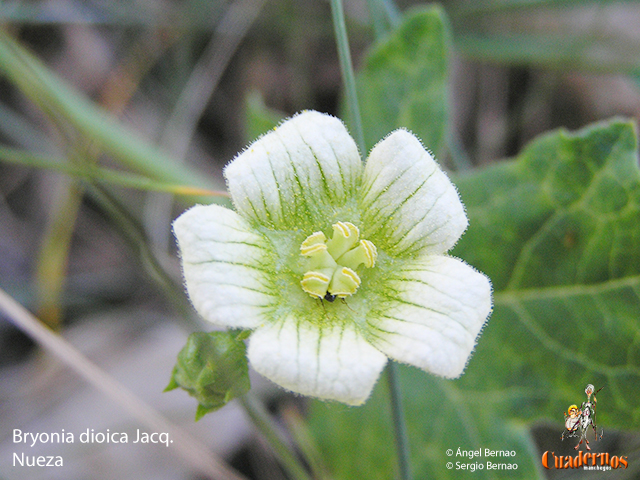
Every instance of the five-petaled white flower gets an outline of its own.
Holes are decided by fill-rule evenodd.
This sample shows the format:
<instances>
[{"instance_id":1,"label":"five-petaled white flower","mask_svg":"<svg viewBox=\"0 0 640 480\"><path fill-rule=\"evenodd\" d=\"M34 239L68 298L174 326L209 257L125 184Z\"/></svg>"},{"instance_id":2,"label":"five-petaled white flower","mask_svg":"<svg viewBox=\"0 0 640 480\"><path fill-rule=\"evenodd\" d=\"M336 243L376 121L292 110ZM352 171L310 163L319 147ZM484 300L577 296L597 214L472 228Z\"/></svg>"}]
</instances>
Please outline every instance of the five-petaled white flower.
<instances>
[{"instance_id":1,"label":"five-petaled white flower","mask_svg":"<svg viewBox=\"0 0 640 480\"><path fill-rule=\"evenodd\" d=\"M354 405L365 402L389 357L450 379L462 374L478 335L491 310L491 284L485 276L458 259L446 255L467 227L467 219L456 189L416 137L400 128L375 145L363 167L357 147L341 121L334 117L308 110L290 119L249 146L226 167L224 172L236 212L217 205L192 207L175 221L174 229L179 245L188 294L197 311L207 320L219 326L254 330L249 340L248 357L255 370L280 385L295 392Z\"/></svg>"}]
</instances>

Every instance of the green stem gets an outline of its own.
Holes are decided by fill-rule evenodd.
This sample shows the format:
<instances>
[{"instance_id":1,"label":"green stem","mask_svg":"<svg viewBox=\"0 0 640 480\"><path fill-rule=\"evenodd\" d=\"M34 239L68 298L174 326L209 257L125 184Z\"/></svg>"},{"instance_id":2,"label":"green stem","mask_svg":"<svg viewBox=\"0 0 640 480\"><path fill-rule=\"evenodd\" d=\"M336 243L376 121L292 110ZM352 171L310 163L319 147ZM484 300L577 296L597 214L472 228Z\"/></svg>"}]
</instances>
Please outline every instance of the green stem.
<instances>
[{"instance_id":1,"label":"green stem","mask_svg":"<svg viewBox=\"0 0 640 480\"><path fill-rule=\"evenodd\" d=\"M64 118L80 132L97 143L121 163L132 170L160 181L196 186L213 190L215 186L202 175L189 169L183 165L179 165L157 148L146 143L128 129L118 123L114 117L68 85L53 73L37 58L31 54L0 27L0 73L17 86L20 90L53 119ZM202 200L210 203L212 198Z\"/></svg>"},{"instance_id":2,"label":"green stem","mask_svg":"<svg viewBox=\"0 0 640 480\"><path fill-rule=\"evenodd\" d=\"M183 322L185 328L189 331L200 330L204 329L200 319L193 315L191 306L185 297L182 286L174 281L163 267L151 248L142 228L137 221L118 200L105 189L97 185L90 185L86 192L95 201L102 210L112 221L115 228L132 249L149 275L161 288L165 292L165 297L173 306L178 314L177 318Z\"/></svg>"},{"instance_id":3,"label":"green stem","mask_svg":"<svg viewBox=\"0 0 640 480\"><path fill-rule=\"evenodd\" d=\"M398 378L397 363L390 361L387 368L388 379L391 401L392 413L394 425L400 472L400 478L403 480L411 480L410 450L403 407L401 390Z\"/></svg>"},{"instance_id":4,"label":"green stem","mask_svg":"<svg viewBox=\"0 0 640 480\"><path fill-rule=\"evenodd\" d=\"M337 44L345 90L355 132L356 140L363 155L367 153L356 90L355 77L351 60L349 45L344 18L342 0L331 0L332 13ZM402 480L410 480L411 476L410 460L408 439L406 431L406 425L402 406L400 386L397 380L396 364L392 360L387 367L389 384L400 470ZM393 2L387 2L388 7L394 7Z\"/></svg>"},{"instance_id":5,"label":"green stem","mask_svg":"<svg viewBox=\"0 0 640 480\"><path fill-rule=\"evenodd\" d=\"M264 436L282 464L291 477L297 480L312 480L312 478L296 456L291 450L273 424L273 422L264 406L251 394L247 394L239 398L242 405L254 424Z\"/></svg>"},{"instance_id":6,"label":"green stem","mask_svg":"<svg viewBox=\"0 0 640 480\"><path fill-rule=\"evenodd\" d=\"M26 151L10 148L0 145L0 162L5 162L33 168L46 169L59 172L73 177L91 182L100 182L113 184L128 188L149 191L169 193L184 196L212 196L229 198L229 193L222 191L217 191L184 185L171 184L155 180L151 178L123 171L105 168L92 164L77 165L69 162L62 158L55 158Z\"/></svg>"},{"instance_id":7,"label":"green stem","mask_svg":"<svg viewBox=\"0 0 640 480\"><path fill-rule=\"evenodd\" d=\"M347 34L342 0L331 0L332 15L343 81L348 106L350 113L350 118L355 138L363 158L367 153L357 95L355 78Z\"/></svg>"}]
</instances>

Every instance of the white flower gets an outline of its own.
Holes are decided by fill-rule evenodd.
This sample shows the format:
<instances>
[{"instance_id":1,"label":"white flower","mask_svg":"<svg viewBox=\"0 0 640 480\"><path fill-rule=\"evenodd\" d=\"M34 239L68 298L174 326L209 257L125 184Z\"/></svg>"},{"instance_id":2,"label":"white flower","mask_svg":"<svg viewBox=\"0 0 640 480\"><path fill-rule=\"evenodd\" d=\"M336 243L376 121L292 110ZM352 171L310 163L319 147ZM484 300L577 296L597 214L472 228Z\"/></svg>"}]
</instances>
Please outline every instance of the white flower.
<instances>
[{"instance_id":1,"label":"white flower","mask_svg":"<svg viewBox=\"0 0 640 480\"><path fill-rule=\"evenodd\" d=\"M366 401L388 357L452 379L461 375L492 307L490 280L460 260L446 255L467 227L467 218L455 188L417 138L403 129L393 132L373 148L364 167L356 146L340 119L308 110L288 120L252 144L226 167L224 172L236 211L214 205L193 207L175 221L174 229L180 248L187 291L198 313L216 325L253 330L247 353L253 368L274 382L294 392L356 405Z\"/></svg>"}]
</instances>

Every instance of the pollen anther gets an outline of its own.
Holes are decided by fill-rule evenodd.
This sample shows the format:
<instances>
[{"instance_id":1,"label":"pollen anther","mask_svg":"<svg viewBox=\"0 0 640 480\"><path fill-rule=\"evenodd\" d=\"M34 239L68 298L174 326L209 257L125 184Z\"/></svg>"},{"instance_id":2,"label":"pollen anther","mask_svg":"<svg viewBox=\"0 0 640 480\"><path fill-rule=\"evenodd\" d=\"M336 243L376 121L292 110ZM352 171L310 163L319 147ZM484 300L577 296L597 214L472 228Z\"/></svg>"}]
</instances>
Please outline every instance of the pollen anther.
<instances>
[{"instance_id":1,"label":"pollen anther","mask_svg":"<svg viewBox=\"0 0 640 480\"><path fill-rule=\"evenodd\" d=\"M300 248L301 255L308 257L307 266L309 270L303 276L301 283L302 289L313 297L323 298L327 295L342 298L353 295L361 285L361 279L355 270L361 265L370 268L374 266L377 259L377 250L374 244L368 240L359 240L359 230L355 225L349 222L339 222L333 225L333 236L328 241L324 233L320 231L312 234L303 241Z\"/></svg>"}]
</instances>

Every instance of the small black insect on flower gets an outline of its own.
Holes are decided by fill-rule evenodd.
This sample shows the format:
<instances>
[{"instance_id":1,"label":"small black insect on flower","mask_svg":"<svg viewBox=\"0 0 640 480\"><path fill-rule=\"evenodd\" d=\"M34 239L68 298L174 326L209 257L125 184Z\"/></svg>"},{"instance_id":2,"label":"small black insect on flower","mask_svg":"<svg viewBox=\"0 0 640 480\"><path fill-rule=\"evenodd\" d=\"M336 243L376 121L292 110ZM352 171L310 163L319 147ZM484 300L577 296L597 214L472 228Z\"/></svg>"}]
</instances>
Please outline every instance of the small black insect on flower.
<instances>
[{"instance_id":1,"label":"small black insect on flower","mask_svg":"<svg viewBox=\"0 0 640 480\"><path fill-rule=\"evenodd\" d=\"M328 292L327 292L324 297L324 299L330 302L334 302L337 297L336 295L331 294Z\"/></svg>"}]
</instances>

